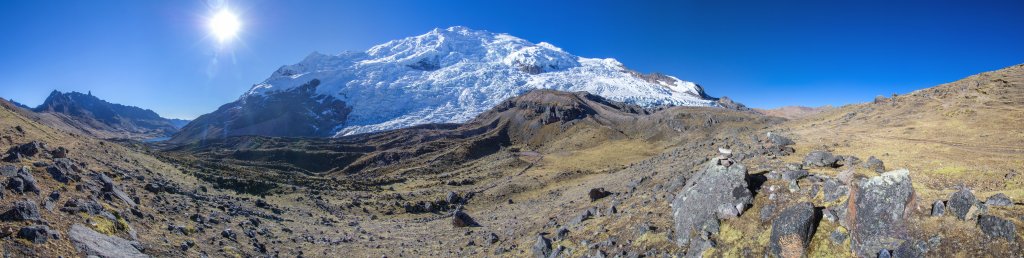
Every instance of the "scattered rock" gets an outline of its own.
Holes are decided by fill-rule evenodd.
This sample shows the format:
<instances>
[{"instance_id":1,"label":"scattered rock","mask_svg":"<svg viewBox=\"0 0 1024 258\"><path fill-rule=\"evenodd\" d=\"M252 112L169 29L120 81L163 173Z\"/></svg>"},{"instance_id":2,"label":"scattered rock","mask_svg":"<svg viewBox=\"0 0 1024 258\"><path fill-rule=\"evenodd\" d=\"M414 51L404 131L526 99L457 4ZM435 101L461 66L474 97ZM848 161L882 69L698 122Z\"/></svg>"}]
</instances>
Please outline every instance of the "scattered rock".
<instances>
[{"instance_id":1,"label":"scattered rock","mask_svg":"<svg viewBox=\"0 0 1024 258\"><path fill-rule=\"evenodd\" d=\"M87 256L110 257L124 257L128 258L145 257L150 257L142 253L135 246L133 242L114 236L109 236L95 231L85 226L78 224L74 224L68 233L73 245Z\"/></svg>"},{"instance_id":2,"label":"scattered rock","mask_svg":"<svg viewBox=\"0 0 1024 258\"><path fill-rule=\"evenodd\" d=\"M851 236L851 247L858 256L869 256L877 254L880 250L895 248L892 239L906 239L906 220L915 206L914 192L908 170L902 169L884 173L878 176L860 180L857 185L851 189L850 198L846 214L847 223Z\"/></svg>"},{"instance_id":3,"label":"scattered rock","mask_svg":"<svg viewBox=\"0 0 1024 258\"><path fill-rule=\"evenodd\" d=\"M40 191L35 180L28 167L23 167L18 170L15 177L11 177L8 182L7 188L18 194L22 194L26 192L33 192L38 194Z\"/></svg>"},{"instance_id":4,"label":"scattered rock","mask_svg":"<svg viewBox=\"0 0 1024 258\"><path fill-rule=\"evenodd\" d=\"M451 205L455 205L464 203L462 198L458 193L454 192L450 192L446 195L445 200L445 202Z\"/></svg>"},{"instance_id":5,"label":"scattered rock","mask_svg":"<svg viewBox=\"0 0 1024 258\"><path fill-rule=\"evenodd\" d=\"M675 241L679 246L688 246L687 251L688 255L694 256L703 252L710 245L705 237L709 234L717 234L719 230L719 221L716 213L719 207L725 205L746 207L750 205L752 200L752 195L748 189L746 178L748 170L741 164L737 164L727 167L719 164L719 159L715 158L708 162L704 170L695 174L684 189L676 197L672 204L674 224L676 234Z\"/></svg>"},{"instance_id":6,"label":"scattered rock","mask_svg":"<svg viewBox=\"0 0 1024 258\"><path fill-rule=\"evenodd\" d=\"M795 142L788 138L775 133L769 132L767 134L768 141L769 140L773 145L778 146L786 146L795 144Z\"/></svg>"},{"instance_id":7,"label":"scattered rock","mask_svg":"<svg viewBox=\"0 0 1024 258\"><path fill-rule=\"evenodd\" d=\"M945 211L945 204L942 200L938 200L933 203L931 212L931 216L943 216Z\"/></svg>"},{"instance_id":8,"label":"scattered rock","mask_svg":"<svg viewBox=\"0 0 1024 258\"><path fill-rule=\"evenodd\" d=\"M773 220L768 249L770 257L802 257L806 256L806 249L814 232L815 224L815 211L813 205L807 202L803 202L785 209Z\"/></svg>"},{"instance_id":9,"label":"scattered rock","mask_svg":"<svg viewBox=\"0 0 1024 258\"><path fill-rule=\"evenodd\" d=\"M132 198L131 198L117 187L111 178L106 175L102 173L96 173L95 176L97 180L101 182L102 186L102 190L106 199L109 200L118 199L133 207L137 205Z\"/></svg>"},{"instance_id":10,"label":"scattered rock","mask_svg":"<svg viewBox=\"0 0 1024 258\"><path fill-rule=\"evenodd\" d=\"M1013 222L991 215L980 215L978 218L977 225L987 236L997 238L1003 238L1011 242L1015 241L1016 235L1016 228Z\"/></svg>"},{"instance_id":11,"label":"scattered rock","mask_svg":"<svg viewBox=\"0 0 1024 258\"><path fill-rule=\"evenodd\" d=\"M877 257L880 258L890 258L892 257L890 251L886 249L881 249L878 253Z\"/></svg>"},{"instance_id":12,"label":"scattered rock","mask_svg":"<svg viewBox=\"0 0 1024 258\"><path fill-rule=\"evenodd\" d=\"M985 200L985 205L992 206L1008 206L1013 205L1013 203L1011 199L1006 195L1002 193L1000 193L991 196Z\"/></svg>"},{"instance_id":13,"label":"scattered rock","mask_svg":"<svg viewBox=\"0 0 1024 258\"><path fill-rule=\"evenodd\" d=\"M540 258L544 258L549 256L552 252L551 241L542 235L538 235L538 237L535 243L532 247L532 252L534 257Z\"/></svg>"},{"instance_id":14,"label":"scattered rock","mask_svg":"<svg viewBox=\"0 0 1024 258\"><path fill-rule=\"evenodd\" d=\"M837 228L837 229L831 232L830 236L830 240L834 243L838 245L840 245L845 241L848 236L845 232Z\"/></svg>"},{"instance_id":15,"label":"scattered rock","mask_svg":"<svg viewBox=\"0 0 1024 258\"><path fill-rule=\"evenodd\" d=\"M900 244L896 249L892 251L892 256L897 258L906 257L926 257L925 255L929 249L927 242L914 239L909 239Z\"/></svg>"},{"instance_id":16,"label":"scattered rock","mask_svg":"<svg viewBox=\"0 0 1024 258\"><path fill-rule=\"evenodd\" d=\"M498 242L499 241L499 237L494 233L489 233L487 237L487 243L492 244L494 244Z\"/></svg>"},{"instance_id":17,"label":"scattered rock","mask_svg":"<svg viewBox=\"0 0 1024 258\"><path fill-rule=\"evenodd\" d=\"M7 152L8 155L19 155L25 157L33 157L40 153L42 153L46 148L45 144L39 141L34 141L20 145L15 146L10 148Z\"/></svg>"},{"instance_id":18,"label":"scattered rock","mask_svg":"<svg viewBox=\"0 0 1024 258\"><path fill-rule=\"evenodd\" d=\"M882 173L885 172L884 162L878 159L874 156L870 156L867 161L864 165L864 167L870 170L874 171L878 173Z\"/></svg>"},{"instance_id":19,"label":"scattered rock","mask_svg":"<svg viewBox=\"0 0 1024 258\"><path fill-rule=\"evenodd\" d=\"M761 208L760 212L759 217L762 222L766 222L771 220L773 217L775 209L775 205L773 204L767 204Z\"/></svg>"},{"instance_id":20,"label":"scattered rock","mask_svg":"<svg viewBox=\"0 0 1024 258\"><path fill-rule=\"evenodd\" d=\"M226 228L221 232L221 236L225 238L227 238L234 241L237 241L237 234L230 229L231 228Z\"/></svg>"},{"instance_id":21,"label":"scattered rock","mask_svg":"<svg viewBox=\"0 0 1024 258\"><path fill-rule=\"evenodd\" d=\"M788 181L793 181L798 180L805 177L809 175L809 172L806 170L789 170L782 172L782 179Z\"/></svg>"},{"instance_id":22,"label":"scattered rock","mask_svg":"<svg viewBox=\"0 0 1024 258\"><path fill-rule=\"evenodd\" d=\"M587 209L582 212L571 221L568 223L571 225L577 225L583 222L584 221L591 219L594 215L593 213L593 209Z\"/></svg>"},{"instance_id":23,"label":"scattered rock","mask_svg":"<svg viewBox=\"0 0 1024 258\"><path fill-rule=\"evenodd\" d=\"M36 203L26 200L15 202L12 208L0 216L3 221L42 221L38 207Z\"/></svg>"},{"instance_id":24,"label":"scattered rock","mask_svg":"<svg viewBox=\"0 0 1024 258\"><path fill-rule=\"evenodd\" d=\"M809 166L824 167L828 167L832 168L839 167L839 163L842 159L841 157L835 156L831 153L826 151L813 151L807 155L804 159L804 164Z\"/></svg>"},{"instance_id":25,"label":"scattered rock","mask_svg":"<svg viewBox=\"0 0 1024 258\"><path fill-rule=\"evenodd\" d=\"M961 220L965 220L970 209L974 206L977 201L976 197L974 195L970 190L965 188L953 193L948 200L947 205L949 209L957 218Z\"/></svg>"},{"instance_id":26,"label":"scattered rock","mask_svg":"<svg viewBox=\"0 0 1024 258\"><path fill-rule=\"evenodd\" d=\"M0 167L0 175L4 176L5 177L13 177L17 175L18 167L13 165L3 165L1 166Z\"/></svg>"},{"instance_id":27,"label":"scattered rock","mask_svg":"<svg viewBox=\"0 0 1024 258\"><path fill-rule=\"evenodd\" d=\"M603 188L594 188L590 190L588 194L590 199L592 202L601 199L610 195L612 193L607 191Z\"/></svg>"},{"instance_id":28,"label":"scattered rock","mask_svg":"<svg viewBox=\"0 0 1024 258\"><path fill-rule=\"evenodd\" d=\"M76 165L70 159L62 158L54 159L54 163L46 168L49 173L53 179L59 182L64 183L68 183L72 181L80 181L80 176L77 174L81 173L80 168Z\"/></svg>"},{"instance_id":29,"label":"scattered rock","mask_svg":"<svg viewBox=\"0 0 1024 258\"><path fill-rule=\"evenodd\" d=\"M55 148L57 149L51 151L51 155L54 159L61 158L66 158L69 151L66 148L62 147Z\"/></svg>"},{"instance_id":30,"label":"scattered rock","mask_svg":"<svg viewBox=\"0 0 1024 258\"><path fill-rule=\"evenodd\" d=\"M833 179L831 178L824 181L823 188L823 196L825 202L831 202L835 201L844 196L848 196L849 187L841 183L838 179Z\"/></svg>"},{"instance_id":31,"label":"scattered rock","mask_svg":"<svg viewBox=\"0 0 1024 258\"><path fill-rule=\"evenodd\" d=\"M475 227L480 225L466 213L458 209L453 213L452 220L452 225L455 227Z\"/></svg>"},{"instance_id":32,"label":"scattered rock","mask_svg":"<svg viewBox=\"0 0 1024 258\"><path fill-rule=\"evenodd\" d=\"M555 236L555 240L563 240L568 235L569 231L564 225L557 230L556 231Z\"/></svg>"},{"instance_id":33,"label":"scattered rock","mask_svg":"<svg viewBox=\"0 0 1024 258\"><path fill-rule=\"evenodd\" d=\"M59 237L59 233L55 231L50 230L48 226L44 225L34 225L21 228L17 235L18 238L25 239L36 244L41 244L46 243L48 239L53 238L55 239Z\"/></svg>"}]
</instances>

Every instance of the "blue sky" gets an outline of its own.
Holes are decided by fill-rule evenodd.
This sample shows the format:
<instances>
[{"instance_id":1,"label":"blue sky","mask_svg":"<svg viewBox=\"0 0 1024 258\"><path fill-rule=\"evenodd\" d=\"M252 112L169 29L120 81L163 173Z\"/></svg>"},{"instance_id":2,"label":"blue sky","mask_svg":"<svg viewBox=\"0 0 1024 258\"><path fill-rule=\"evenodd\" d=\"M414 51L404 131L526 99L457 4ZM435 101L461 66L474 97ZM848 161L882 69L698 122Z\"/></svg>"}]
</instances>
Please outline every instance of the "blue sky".
<instances>
[{"instance_id":1,"label":"blue sky","mask_svg":"<svg viewBox=\"0 0 1024 258\"><path fill-rule=\"evenodd\" d=\"M1024 1L557 1L227 1L243 20L240 37L222 48L208 32L206 20L212 13L207 1L4 1L0 9L0 96L34 106L40 104L51 90L92 92L107 101L150 108L167 117L190 118L215 110L218 106L234 100L255 83L262 81L281 65L296 63L312 51L328 53L364 49L389 40L425 33L432 28L458 25L514 35L534 42L547 41L581 57L612 57L640 72L661 72L699 83L713 96L728 96L749 106L767 108L789 105L837 105L868 101L875 95L901 93L1024 62Z\"/></svg>"}]
</instances>

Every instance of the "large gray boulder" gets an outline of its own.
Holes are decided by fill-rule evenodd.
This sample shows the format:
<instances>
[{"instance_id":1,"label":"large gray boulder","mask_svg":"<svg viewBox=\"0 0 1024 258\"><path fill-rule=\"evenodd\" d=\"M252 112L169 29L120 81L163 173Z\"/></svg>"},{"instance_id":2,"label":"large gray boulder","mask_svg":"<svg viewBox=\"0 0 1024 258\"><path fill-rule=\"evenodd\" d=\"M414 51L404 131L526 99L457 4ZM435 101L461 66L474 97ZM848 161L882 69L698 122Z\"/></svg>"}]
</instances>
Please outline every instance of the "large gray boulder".
<instances>
[{"instance_id":1,"label":"large gray boulder","mask_svg":"<svg viewBox=\"0 0 1024 258\"><path fill-rule=\"evenodd\" d=\"M74 224L68 233L70 239L75 247L86 256L95 256L103 258L109 258L122 257L126 258L149 257L149 256L140 252L130 241L114 236L109 236L95 231L85 226L78 224Z\"/></svg>"},{"instance_id":2,"label":"large gray boulder","mask_svg":"<svg viewBox=\"0 0 1024 258\"><path fill-rule=\"evenodd\" d=\"M674 200L672 204L675 232L675 240L678 245L687 247L687 256L697 256L709 246L708 237L719 232L719 223L717 212L723 208L734 207L740 212L752 203L752 195L746 182L747 170L742 164L733 164L729 166L720 165L719 158L715 158L705 164L705 169L692 177L687 184Z\"/></svg>"},{"instance_id":3,"label":"large gray boulder","mask_svg":"<svg viewBox=\"0 0 1024 258\"><path fill-rule=\"evenodd\" d=\"M963 220L967 219L967 215L972 207L974 207L977 201L977 199L973 193L968 189L965 188L952 194L947 202L947 207L950 212L955 215L958 219Z\"/></svg>"},{"instance_id":4,"label":"large gray boulder","mask_svg":"<svg viewBox=\"0 0 1024 258\"><path fill-rule=\"evenodd\" d=\"M782 211L772 222L772 229L769 242L768 253L769 257L805 257L808 244L809 244L815 229L815 210L812 204L807 202L803 202L790 207Z\"/></svg>"},{"instance_id":5,"label":"large gray boulder","mask_svg":"<svg viewBox=\"0 0 1024 258\"><path fill-rule=\"evenodd\" d=\"M980 215L978 218L977 224L984 234L990 237L999 238L1003 238L1011 242L1015 241L1016 235L1016 228L1013 222L991 215Z\"/></svg>"},{"instance_id":6,"label":"large gray boulder","mask_svg":"<svg viewBox=\"0 0 1024 258\"><path fill-rule=\"evenodd\" d=\"M915 207L915 196L908 169L894 170L868 179L861 179L851 190L846 217L851 235L851 247L858 256L874 256L884 249L893 250L905 239L907 239L906 220Z\"/></svg>"}]
</instances>

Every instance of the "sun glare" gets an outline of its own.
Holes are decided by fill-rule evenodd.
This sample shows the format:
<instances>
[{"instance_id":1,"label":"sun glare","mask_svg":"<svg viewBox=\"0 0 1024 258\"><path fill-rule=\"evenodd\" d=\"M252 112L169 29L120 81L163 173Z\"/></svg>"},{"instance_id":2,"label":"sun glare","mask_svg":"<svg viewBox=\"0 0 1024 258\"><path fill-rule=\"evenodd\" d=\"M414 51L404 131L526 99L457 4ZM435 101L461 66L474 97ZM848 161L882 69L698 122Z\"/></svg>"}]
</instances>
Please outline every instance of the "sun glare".
<instances>
[{"instance_id":1,"label":"sun glare","mask_svg":"<svg viewBox=\"0 0 1024 258\"><path fill-rule=\"evenodd\" d=\"M212 17L209 21L209 26L212 34L217 37L219 42L224 43L236 37L237 34L241 26L241 23L235 14L227 10L221 10Z\"/></svg>"}]
</instances>

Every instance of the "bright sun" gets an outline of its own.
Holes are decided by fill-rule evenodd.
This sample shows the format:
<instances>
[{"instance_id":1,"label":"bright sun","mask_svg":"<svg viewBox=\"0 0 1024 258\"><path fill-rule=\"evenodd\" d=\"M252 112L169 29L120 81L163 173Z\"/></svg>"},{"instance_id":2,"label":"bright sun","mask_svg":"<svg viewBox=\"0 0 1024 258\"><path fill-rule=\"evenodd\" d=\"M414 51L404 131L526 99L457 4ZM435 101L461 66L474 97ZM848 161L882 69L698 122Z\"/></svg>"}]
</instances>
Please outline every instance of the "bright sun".
<instances>
[{"instance_id":1,"label":"bright sun","mask_svg":"<svg viewBox=\"0 0 1024 258\"><path fill-rule=\"evenodd\" d=\"M209 26L211 31L218 39L222 43L226 42L234 38L237 34L241 26L241 24L237 16L233 13L227 10L221 10L212 17L209 21Z\"/></svg>"}]
</instances>

